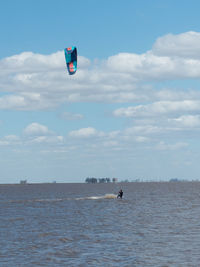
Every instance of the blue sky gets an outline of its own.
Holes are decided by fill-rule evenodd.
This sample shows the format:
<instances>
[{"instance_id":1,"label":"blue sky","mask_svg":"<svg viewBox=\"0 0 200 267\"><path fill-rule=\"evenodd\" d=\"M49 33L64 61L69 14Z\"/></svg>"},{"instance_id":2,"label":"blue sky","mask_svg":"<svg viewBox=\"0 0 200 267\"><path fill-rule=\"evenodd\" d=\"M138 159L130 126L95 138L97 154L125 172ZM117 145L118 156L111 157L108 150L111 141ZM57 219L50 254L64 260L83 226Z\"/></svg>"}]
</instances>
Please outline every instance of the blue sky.
<instances>
[{"instance_id":1,"label":"blue sky","mask_svg":"<svg viewBox=\"0 0 200 267\"><path fill-rule=\"evenodd\" d=\"M46 1L31 0L5 1L1 0L0 5L0 23L1 27L0 62L0 183L15 183L22 179L26 179L30 182L83 182L86 177L116 177L122 179L164 180L176 177L184 179L199 179L199 170L200 144L199 140L200 126L200 93L199 89L200 67L200 42L199 1L174 0L162 1L127 0L121 1L112 0ZM66 70L63 49L72 45L78 46L78 69L75 75L69 76Z\"/></svg>"}]
</instances>

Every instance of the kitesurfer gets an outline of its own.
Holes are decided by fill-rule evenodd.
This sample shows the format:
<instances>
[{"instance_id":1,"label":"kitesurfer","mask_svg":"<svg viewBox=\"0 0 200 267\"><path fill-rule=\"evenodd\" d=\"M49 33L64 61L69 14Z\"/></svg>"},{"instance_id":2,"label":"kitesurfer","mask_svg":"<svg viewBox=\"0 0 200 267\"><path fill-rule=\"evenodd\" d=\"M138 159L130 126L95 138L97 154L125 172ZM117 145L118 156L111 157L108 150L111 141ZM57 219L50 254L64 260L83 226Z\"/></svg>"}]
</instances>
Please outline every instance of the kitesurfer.
<instances>
[{"instance_id":1,"label":"kitesurfer","mask_svg":"<svg viewBox=\"0 0 200 267\"><path fill-rule=\"evenodd\" d=\"M121 200L123 196L123 192L121 188L118 194L117 198L121 198Z\"/></svg>"}]
</instances>

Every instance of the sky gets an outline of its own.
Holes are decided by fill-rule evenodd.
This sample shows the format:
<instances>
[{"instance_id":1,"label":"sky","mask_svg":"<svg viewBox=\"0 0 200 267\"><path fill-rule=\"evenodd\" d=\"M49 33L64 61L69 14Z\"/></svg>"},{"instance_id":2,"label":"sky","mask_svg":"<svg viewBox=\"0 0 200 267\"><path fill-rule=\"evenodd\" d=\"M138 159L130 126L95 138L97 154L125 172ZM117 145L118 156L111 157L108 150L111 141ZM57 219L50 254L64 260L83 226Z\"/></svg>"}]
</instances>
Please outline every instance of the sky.
<instances>
[{"instance_id":1,"label":"sky","mask_svg":"<svg viewBox=\"0 0 200 267\"><path fill-rule=\"evenodd\" d=\"M0 0L0 183L15 183L27 179L29 183L50 182L84 182L87 177L106 177L127 180L164 181L173 178L192 180L200 179L200 50L200 23L199 16L200 2L196 0L150 0L79 0L75 1L61 0ZM78 54L78 71L72 76L68 76L64 55L64 47L77 46Z\"/></svg>"}]
</instances>

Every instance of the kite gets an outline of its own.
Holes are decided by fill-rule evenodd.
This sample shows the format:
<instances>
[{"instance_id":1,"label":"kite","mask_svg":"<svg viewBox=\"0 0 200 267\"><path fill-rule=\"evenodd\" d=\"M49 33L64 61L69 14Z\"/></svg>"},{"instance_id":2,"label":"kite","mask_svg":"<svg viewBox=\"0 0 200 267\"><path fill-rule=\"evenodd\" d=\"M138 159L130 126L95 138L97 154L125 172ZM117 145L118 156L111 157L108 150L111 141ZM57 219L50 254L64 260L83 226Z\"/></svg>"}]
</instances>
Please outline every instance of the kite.
<instances>
[{"instance_id":1,"label":"kite","mask_svg":"<svg viewBox=\"0 0 200 267\"><path fill-rule=\"evenodd\" d=\"M77 48L74 46L71 47L69 47L64 49L66 62L67 68L70 76L71 75L75 74L75 73L77 69Z\"/></svg>"}]
</instances>

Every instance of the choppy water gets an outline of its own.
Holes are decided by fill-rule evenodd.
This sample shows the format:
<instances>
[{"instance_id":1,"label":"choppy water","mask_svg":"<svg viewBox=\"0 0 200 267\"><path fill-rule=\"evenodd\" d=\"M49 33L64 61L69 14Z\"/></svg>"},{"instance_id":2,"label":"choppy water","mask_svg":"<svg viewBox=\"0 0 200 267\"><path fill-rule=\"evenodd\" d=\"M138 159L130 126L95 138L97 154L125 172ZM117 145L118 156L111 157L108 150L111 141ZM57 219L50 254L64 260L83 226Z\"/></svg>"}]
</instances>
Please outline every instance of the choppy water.
<instances>
[{"instance_id":1,"label":"choppy water","mask_svg":"<svg viewBox=\"0 0 200 267\"><path fill-rule=\"evenodd\" d=\"M200 266L200 182L175 182L173 183L145 183L109 184L49 184L15 185L0 185L0 267L47 266L53 267L60 266L131 266ZM124 200L113 198L121 186L124 192Z\"/></svg>"}]
</instances>

